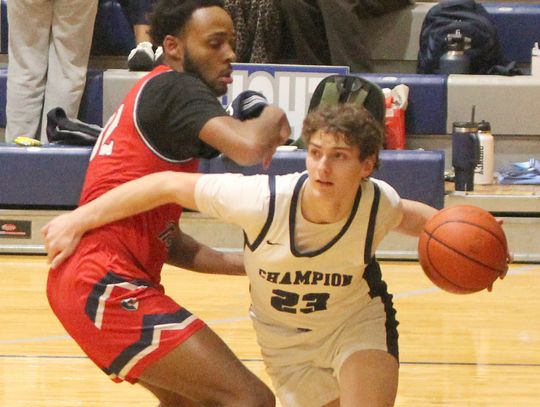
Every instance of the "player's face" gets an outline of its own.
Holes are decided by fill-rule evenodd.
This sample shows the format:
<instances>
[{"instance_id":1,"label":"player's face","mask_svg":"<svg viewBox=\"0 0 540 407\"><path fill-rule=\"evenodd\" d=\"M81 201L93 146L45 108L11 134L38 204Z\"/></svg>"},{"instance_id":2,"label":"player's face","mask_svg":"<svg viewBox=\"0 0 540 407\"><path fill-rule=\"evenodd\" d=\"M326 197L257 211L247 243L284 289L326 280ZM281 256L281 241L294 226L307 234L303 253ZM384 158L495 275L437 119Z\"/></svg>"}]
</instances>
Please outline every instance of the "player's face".
<instances>
[{"instance_id":1,"label":"player's face","mask_svg":"<svg viewBox=\"0 0 540 407\"><path fill-rule=\"evenodd\" d=\"M360 162L359 155L359 147L347 144L343 135L318 131L311 138L307 150L306 166L309 174L309 187L313 193L321 198L340 200L353 199L362 180L370 175L374 167L374 158L369 158Z\"/></svg>"},{"instance_id":2,"label":"player's face","mask_svg":"<svg viewBox=\"0 0 540 407\"><path fill-rule=\"evenodd\" d=\"M234 51L235 43L235 33L232 20L226 11L219 7L206 7L195 11L186 27L184 35L185 42L184 59L184 71L197 75L212 91L217 97L226 93L228 86L232 81L232 68L231 63L235 61L236 56Z\"/></svg>"}]
</instances>

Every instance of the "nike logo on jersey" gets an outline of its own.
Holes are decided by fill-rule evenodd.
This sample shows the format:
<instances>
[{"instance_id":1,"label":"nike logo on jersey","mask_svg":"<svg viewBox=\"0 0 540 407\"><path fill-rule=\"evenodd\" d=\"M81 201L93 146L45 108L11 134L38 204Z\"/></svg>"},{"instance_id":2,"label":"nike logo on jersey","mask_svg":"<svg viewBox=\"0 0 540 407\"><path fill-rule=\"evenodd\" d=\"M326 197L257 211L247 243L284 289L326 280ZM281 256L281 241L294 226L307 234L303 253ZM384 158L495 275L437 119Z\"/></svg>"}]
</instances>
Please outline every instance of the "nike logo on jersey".
<instances>
[{"instance_id":1,"label":"nike logo on jersey","mask_svg":"<svg viewBox=\"0 0 540 407\"><path fill-rule=\"evenodd\" d=\"M265 242L269 245L284 245L281 243L277 242L273 242L269 240L268 240Z\"/></svg>"}]
</instances>

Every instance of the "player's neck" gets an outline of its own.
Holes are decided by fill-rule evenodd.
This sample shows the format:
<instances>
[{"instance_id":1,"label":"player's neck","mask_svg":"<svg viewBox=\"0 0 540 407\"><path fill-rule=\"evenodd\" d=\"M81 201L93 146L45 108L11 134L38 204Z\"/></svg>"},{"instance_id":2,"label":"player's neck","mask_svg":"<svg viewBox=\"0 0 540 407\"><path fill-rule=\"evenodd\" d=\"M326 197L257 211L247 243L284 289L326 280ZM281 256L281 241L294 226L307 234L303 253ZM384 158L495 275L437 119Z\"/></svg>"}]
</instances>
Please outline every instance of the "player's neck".
<instances>
[{"instance_id":1,"label":"player's neck","mask_svg":"<svg viewBox=\"0 0 540 407\"><path fill-rule=\"evenodd\" d=\"M307 186L303 190L301 196L301 206L302 214L305 219L313 223L322 224L326 224L335 223L350 215L354 201L354 194L350 197L331 197L323 196Z\"/></svg>"}]
</instances>

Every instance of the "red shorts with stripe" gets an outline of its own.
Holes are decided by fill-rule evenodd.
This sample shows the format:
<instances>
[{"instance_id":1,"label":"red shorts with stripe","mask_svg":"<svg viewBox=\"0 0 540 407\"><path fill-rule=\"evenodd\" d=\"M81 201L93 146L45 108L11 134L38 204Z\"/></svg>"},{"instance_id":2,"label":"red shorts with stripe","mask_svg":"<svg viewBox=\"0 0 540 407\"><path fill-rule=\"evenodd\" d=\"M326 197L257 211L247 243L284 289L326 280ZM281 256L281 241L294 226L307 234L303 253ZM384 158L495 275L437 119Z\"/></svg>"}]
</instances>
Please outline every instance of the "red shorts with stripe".
<instances>
[{"instance_id":1,"label":"red shorts with stripe","mask_svg":"<svg viewBox=\"0 0 540 407\"><path fill-rule=\"evenodd\" d=\"M47 295L52 309L64 327L93 362L99 366L114 381L125 380L134 384L146 367L175 348L204 326L204 322L196 317L165 294L161 286L156 286L142 278L141 270L119 257L117 252L109 253L101 247L81 250L58 268L49 272Z\"/></svg>"}]
</instances>

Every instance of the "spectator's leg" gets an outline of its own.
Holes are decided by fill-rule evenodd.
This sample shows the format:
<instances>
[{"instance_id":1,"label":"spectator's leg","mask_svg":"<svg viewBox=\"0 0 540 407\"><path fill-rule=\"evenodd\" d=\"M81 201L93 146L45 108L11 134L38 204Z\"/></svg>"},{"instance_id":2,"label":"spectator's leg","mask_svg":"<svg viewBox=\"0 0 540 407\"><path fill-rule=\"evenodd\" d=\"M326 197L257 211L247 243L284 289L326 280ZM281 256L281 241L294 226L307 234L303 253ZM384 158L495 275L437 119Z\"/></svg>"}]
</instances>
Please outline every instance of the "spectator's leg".
<instances>
[{"instance_id":1,"label":"spectator's leg","mask_svg":"<svg viewBox=\"0 0 540 407\"><path fill-rule=\"evenodd\" d=\"M134 33L136 45L142 42L151 42L151 39L148 33L149 27L148 15L151 13L153 5L155 2L155 0L129 0L129 6L130 4L129 11L130 19L133 26Z\"/></svg>"},{"instance_id":2,"label":"spectator's leg","mask_svg":"<svg viewBox=\"0 0 540 407\"><path fill-rule=\"evenodd\" d=\"M290 33L296 56L296 62L301 64L322 65L331 65L330 57L324 24L320 10L316 0L280 0L283 17Z\"/></svg>"},{"instance_id":3,"label":"spectator's leg","mask_svg":"<svg viewBox=\"0 0 540 407\"><path fill-rule=\"evenodd\" d=\"M362 29L362 20L358 18L358 0L318 0L317 2L320 8L326 31L326 35L330 52L332 65L340 65L349 66L352 72L362 72L371 71L371 65L369 61L369 53L368 49L364 43L364 35Z\"/></svg>"},{"instance_id":4,"label":"spectator's leg","mask_svg":"<svg viewBox=\"0 0 540 407\"><path fill-rule=\"evenodd\" d=\"M97 0L55 0L50 51L43 114L42 118L43 124L41 134L41 140L46 141L46 113L56 107L62 107L66 112L67 116L73 118L77 117L80 103L85 85L94 24L97 7Z\"/></svg>"},{"instance_id":5,"label":"spectator's leg","mask_svg":"<svg viewBox=\"0 0 540 407\"><path fill-rule=\"evenodd\" d=\"M157 49L157 44L153 46L149 31L150 27L149 20L149 15L156 0L129 0L125 7L129 16L129 20L133 27L136 46L128 55L127 63L129 71L151 71L156 65L160 63L159 58L161 55L161 48Z\"/></svg>"},{"instance_id":6,"label":"spectator's leg","mask_svg":"<svg viewBox=\"0 0 540 407\"><path fill-rule=\"evenodd\" d=\"M6 142L10 142L20 136L33 137L37 135L42 111L48 60L48 54L53 1L22 0L10 1L7 10L9 28L8 57L7 100L6 113L7 117L6 136Z\"/></svg>"},{"instance_id":7,"label":"spectator's leg","mask_svg":"<svg viewBox=\"0 0 540 407\"><path fill-rule=\"evenodd\" d=\"M251 4L251 0L225 0L224 3L226 10L230 15L234 25L236 33L236 47L235 49L237 61L246 63L250 61L253 43L253 32L250 31L249 22L249 15Z\"/></svg>"},{"instance_id":8,"label":"spectator's leg","mask_svg":"<svg viewBox=\"0 0 540 407\"><path fill-rule=\"evenodd\" d=\"M142 42L151 42L151 39L149 34L148 33L149 29L149 25L147 24L134 24L133 27L136 45Z\"/></svg>"},{"instance_id":9,"label":"spectator's leg","mask_svg":"<svg viewBox=\"0 0 540 407\"><path fill-rule=\"evenodd\" d=\"M249 15L249 25L254 39L249 62L254 63L276 63L278 58L281 45L281 30L282 22L280 9L278 0L252 0Z\"/></svg>"}]
</instances>

